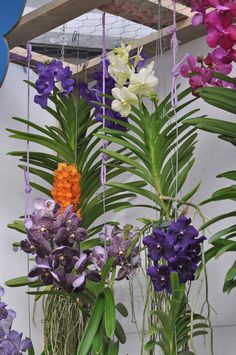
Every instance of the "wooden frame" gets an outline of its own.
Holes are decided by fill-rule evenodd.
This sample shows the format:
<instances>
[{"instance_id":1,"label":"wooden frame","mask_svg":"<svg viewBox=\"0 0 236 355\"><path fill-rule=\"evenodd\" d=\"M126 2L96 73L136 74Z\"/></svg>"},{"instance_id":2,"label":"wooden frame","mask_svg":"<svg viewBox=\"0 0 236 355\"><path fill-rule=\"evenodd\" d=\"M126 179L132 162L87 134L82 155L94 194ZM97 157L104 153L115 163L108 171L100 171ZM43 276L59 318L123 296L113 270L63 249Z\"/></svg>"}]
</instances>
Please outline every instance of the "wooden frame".
<instances>
[{"instance_id":1,"label":"wooden frame","mask_svg":"<svg viewBox=\"0 0 236 355\"><path fill-rule=\"evenodd\" d=\"M120 16L140 24L153 28L157 27L158 0L60 0L54 0L40 8L33 11L23 17L19 24L13 32L9 34L7 38L11 48L11 53L14 61L25 66L26 50L18 47L14 48L16 45L23 44L48 31L95 8L105 12ZM142 46L144 50L149 56L153 56L156 52L157 42L162 39L166 51L171 46L170 42L172 29L172 20L173 14L172 10L173 4L172 0L161 0L161 11L164 15L162 19L164 28L160 31L156 31L145 37L134 42L132 47L136 48ZM180 44L185 43L203 35L204 31L203 27L199 26L193 31L191 25L192 14L190 8L181 3L177 3L177 33ZM65 65L69 65L74 75L84 80L85 76L89 81L91 78L91 74L99 65L101 58L96 57L81 65L76 65L65 63ZM32 67L34 67L36 63L49 61L53 59L37 53L33 53Z\"/></svg>"}]
</instances>

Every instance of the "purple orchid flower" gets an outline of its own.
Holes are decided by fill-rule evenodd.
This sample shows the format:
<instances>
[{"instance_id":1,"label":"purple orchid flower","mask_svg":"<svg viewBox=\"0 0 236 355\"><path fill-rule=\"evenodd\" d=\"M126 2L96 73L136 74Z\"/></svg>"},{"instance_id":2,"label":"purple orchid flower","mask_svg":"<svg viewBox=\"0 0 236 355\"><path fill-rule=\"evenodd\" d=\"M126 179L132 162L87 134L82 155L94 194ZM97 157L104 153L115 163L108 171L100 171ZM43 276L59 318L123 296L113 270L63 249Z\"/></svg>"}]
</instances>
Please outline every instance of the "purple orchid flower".
<instances>
[{"instance_id":1,"label":"purple orchid flower","mask_svg":"<svg viewBox=\"0 0 236 355\"><path fill-rule=\"evenodd\" d=\"M11 329L12 327L13 321L16 317L16 313L12 310L6 308L6 304L4 302L0 302L0 355L21 355L30 348L32 347L32 341L28 338L22 339L23 334ZM0 289L0 299L4 295L5 291L1 286Z\"/></svg>"},{"instance_id":2,"label":"purple orchid flower","mask_svg":"<svg viewBox=\"0 0 236 355\"><path fill-rule=\"evenodd\" d=\"M97 83L90 89L86 83L82 83L78 84L78 88L80 96L86 101L88 105L95 109L95 117L98 122L103 122L103 107L95 103L102 103L103 81L103 73L102 68L100 70L96 70L93 74L93 78ZM106 109L106 116L120 121L127 122L127 118L122 117L119 113L114 111L110 108L112 100L106 97L105 99ZM108 70L109 62L107 59L106 62L105 93L107 95L112 95L112 90L115 86L115 82L113 78L109 75ZM123 125L106 119L105 124L107 128L124 131L127 129Z\"/></svg>"},{"instance_id":3,"label":"purple orchid flower","mask_svg":"<svg viewBox=\"0 0 236 355\"><path fill-rule=\"evenodd\" d=\"M129 252L129 256L127 253L132 242L138 231L138 229L133 229L133 226L127 225L122 229L117 226L113 227L108 225L104 226L102 231L99 235L101 241L105 242L105 241L109 242L109 246L107 246L107 250L99 246L94 248L90 256L91 259L98 270L102 268L105 262L107 257L114 257L114 265L120 267L117 275L116 280L121 280L125 278L130 279L134 277L140 261L139 258L139 249L137 245L134 245L133 249Z\"/></svg>"},{"instance_id":4,"label":"purple orchid flower","mask_svg":"<svg viewBox=\"0 0 236 355\"><path fill-rule=\"evenodd\" d=\"M49 65L40 63L36 65L36 71L39 77L35 84L35 87L39 95L35 95L34 102L40 105L44 109L46 108L48 103L48 99L56 87L56 83L61 83L62 89L62 97L63 97L69 94L73 91L75 86L75 82L72 78L72 73L71 69L67 66L68 67L63 68L63 62L56 60L54 60L48 64Z\"/></svg>"},{"instance_id":5,"label":"purple orchid flower","mask_svg":"<svg viewBox=\"0 0 236 355\"><path fill-rule=\"evenodd\" d=\"M79 250L74 250L76 249L65 246L62 246L60 247L59 247L52 252L53 260L52 264L54 269L56 269L60 267L64 267L62 268L65 269L66 273L70 273L74 267L76 262L76 258L80 257L79 256Z\"/></svg>"},{"instance_id":6,"label":"purple orchid flower","mask_svg":"<svg viewBox=\"0 0 236 355\"><path fill-rule=\"evenodd\" d=\"M153 283L154 289L157 292L166 291L169 293L171 293L171 287L170 276L171 270L168 266L164 265L160 265L162 266L152 266L147 269L147 273L150 277Z\"/></svg>"},{"instance_id":7,"label":"purple orchid flower","mask_svg":"<svg viewBox=\"0 0 236 355\"><path fill-rule=\"evenodd\" d=\"M97 270L101 271L103 268L107 260L107 253L105 252L105 248L104 248L100 246L95 246L91 251L90 256L89 254L89 259L94 265Z\"/></svg>"},{"instance_id":8,"label":"purple orchid flower","mask_svg":"<svg viewBox=\"0 0 236 355\"><path fill-rule=\"evenodd\" d=\"M143 245L148 246L148 250L150 258L155 262L160 260L162 258L167 259L172 256L174 256L174 251L173 246L169 243L168 242L165 234L162 230L158 229L154 229L152 235L150 236L146 236L143 240Z\"/></svg>"},{"instance_id":9,"label":"purple orchid flower","mask_svg":"<svg viewBox=\"0 0 236 355\"><path fill-rule=\"evenodd\" d=\"M163 281L167 282L162 274L170 272L177 272L181 283L185 283L188 281L193 281L196 270L201 259L201 245L206 238L203 236L199 237L199 232L191 224L191 219L181 215L177 220L169 224L167 230L155 229L151 236L144 237L143 244L148 247L149 255L155 265L147 269L147 273L151 277L155 290L160 291L166 290L170 293L170 287L168 283L166 287L162 287L160 283L160 278L163 277ZM159 262L164 262L164 265L159 265ZM158 276L158 271L161 274Z\"/></svg>"},{"instance_id":10,"label":"purple orchid flower","mask_svg":"<svg viewBox=\"0 0 236 355\"><path fill-rule=\"evenodd\" d=\"M175 257L170 259L169 262L169 267L170 267L172 271L176 271L178 273L180 282L182 283L186 283L188 281L192 281L196 278L195 277L194 275L197 269L197 264L190 258L186 256L177 256Z\"/></svg>"}]
</instances>

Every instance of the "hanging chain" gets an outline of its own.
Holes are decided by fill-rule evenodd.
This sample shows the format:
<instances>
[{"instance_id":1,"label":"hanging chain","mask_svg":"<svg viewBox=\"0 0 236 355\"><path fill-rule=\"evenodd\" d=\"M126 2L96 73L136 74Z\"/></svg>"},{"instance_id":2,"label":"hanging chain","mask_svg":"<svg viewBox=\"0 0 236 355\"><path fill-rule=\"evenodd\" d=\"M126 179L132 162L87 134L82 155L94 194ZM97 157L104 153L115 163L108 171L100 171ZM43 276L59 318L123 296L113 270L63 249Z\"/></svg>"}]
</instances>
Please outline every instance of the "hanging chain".
<instances>
[{"instance_id":1,"label":"hanging chain","mask_svg":"<svg viewBox=\"0 0 236 355\"><path fill-rule=\"evenodd\" d=\"M62 63L64 61L65 51L65 41L66 37L65 39L66 24L63 24L61 32L60 41L61 39L61 59Z\"/></svg>"}]
</instances>

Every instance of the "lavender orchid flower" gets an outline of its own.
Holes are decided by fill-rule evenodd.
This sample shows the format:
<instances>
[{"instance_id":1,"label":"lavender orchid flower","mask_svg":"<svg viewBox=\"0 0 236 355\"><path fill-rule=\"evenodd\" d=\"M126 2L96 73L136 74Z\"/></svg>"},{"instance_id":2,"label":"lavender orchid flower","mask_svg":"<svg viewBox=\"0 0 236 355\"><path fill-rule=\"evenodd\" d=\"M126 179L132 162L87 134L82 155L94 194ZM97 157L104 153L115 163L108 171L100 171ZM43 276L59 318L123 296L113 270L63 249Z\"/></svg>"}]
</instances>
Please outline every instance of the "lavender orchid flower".
<instances>
[{"instance_id":1,"label":"lavender orchid flower","mask_svg":"<svg viewBox=\"0 0 236 355\"><path fill-rule=\"evenodd\" d=\"M106 252L103 247L98 247L100 246L94 248L90 257L98 269L98 270L102 268L107 258L112 257L114 258L114 265L120 267L117 275L116 280L121 280L125 278L130 279L134 277L140 261L139 258L139 249L136 244L127 256L127 253L135 236L137 235L138 229L133 229L133 226L127 225L122 229L117 226L113 227L108 225L105 225L102 231L99 235L101 241L105 242L105 241L109 242Z\"/></svg>"},{"instance_id":2,"label":"lavender orchid flower","mask_svg":"<svg viewBox=\"0 0 236 355\"><path fill-rule=\"evenodd\" d=\"M87 278L92 280L98 282L100 278L99 273L89 257L90 251L81 252L80 247L80 242L84 240L87 235L87 231L80 226L81 220L73 211L73 206L68 206L62 214L60 211L60 206L51 200L36 199L34 206L34 210L29 220L26 225L27 235L27 239L21 241L21 249L27 253L35 255L35 264L29 273L29 278L37 278L45 285L53 285L68 292L75 291L79 291L83 288ZM93 267L88 268L89 264Z\"/></svg>"},{"instance_id":3,"label":"lavender orchid flower","mask_svg":"<svg viewBox=\"0 0 236 355\"><path fill-rule=\"evenodd\" d=\"M5 308L8 306L3 302L1 300L2 296L4 296L5 292L3 288L4 287L0 287L0 355L21 355L25 352L32 347L32 341L28 338L23 339L23 334L16 331L12 329L13 320L15 319L16 313L12 310Z\"/></svg>"}]
</instances>

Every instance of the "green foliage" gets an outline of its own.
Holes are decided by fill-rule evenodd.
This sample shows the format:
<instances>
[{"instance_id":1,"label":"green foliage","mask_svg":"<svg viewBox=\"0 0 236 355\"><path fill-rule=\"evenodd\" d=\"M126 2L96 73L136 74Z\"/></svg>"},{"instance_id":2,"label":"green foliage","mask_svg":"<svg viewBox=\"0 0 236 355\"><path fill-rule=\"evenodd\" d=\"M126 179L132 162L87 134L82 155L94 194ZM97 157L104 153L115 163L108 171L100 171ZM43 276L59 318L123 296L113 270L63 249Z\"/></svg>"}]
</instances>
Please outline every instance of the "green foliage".
<instances>
[{"instance_id":1,"label":"green foliage","mask_svg":"<svg viewBox=\"0 0 236 355\"><path fill-rule=\"evenodd\" d=\"M56 120L57 124L53 126L46 125L38 125L22 118L14 117L13 120L18 122L25 127L21 130L8 129L12 138L32 143L36 143L39 147L45 147L53 151L48 153L37 151L30 152L30 173L39 177L43 180L43 184L31 182L31 186L51 198L51 186L53 183L53 173L57 168L57 163L64 162L71 164L75 163L81 176L81 199L78 207L81 213L83 227L88 228L104 213L102 197L101 192L100 172L101 168L101 151L100 153L101 139L94 136L101 127L96 121L90 111L90 107L81 99L76 103L71 96L66 97L61 100L60 94L55 92L50 98L55 105L55 109L48 107L47 110ZM117 209L121 209L133 206L126 200L136 195L132 193L124 193L123 189L113 187L106 190L106 212ZM120 175L123 171L118 168L119 161L116 159L109 159L107 166L107 181ZM21 162L26 163L27 155L25 151L15 151L8 154L19 157ZM118 152L128 158L131 155L123 149ZM14 228L23 232L21 227L14 222ZM29 123L30 129L30 133L26 133L26 128ZM25 165L18 165L22 170ZM10 228L13 228L11 223Z\"/></svg>"},{"instance_id":2,"label":"green foliage","mask_svg":"<svg viewBox=\"0 0 236 355\"><path fill-rule=\"evenodd\" d=\"M203 118L201 119L187 119L184 123L192 125L201 130L217 134L219 138L236 146L236 123L227 121L210 118ZM228 88L218 87L208 87L196 90L200 97L204 99L207 103L231 113L236 113L236 91ZM206 262L213 258L218 258L226 252L232 251L236 251L236 241L232 240L236 237L236 225L234 224L219 231L211 236L210 241L213 246L206 253ZM210 203L218 201L236 200L236 185L232 184L217 191L208 199L202 202L202 204ZM229 293L232 289L236 287L236 281L235 262L227 273L222 291ZM216 223L216 222L231 218L236 216L236 210L217 216L206 222L201 228L202 229L206 228ZM229 171L216 176L219 178L224 178L234 182L236 181L236 171ZM235 80L218 73L217 78L236 84Z\"/></svg>"},{"instance_id":3,"label":"green foliage","mask_svg":"<svg viewBox=\"0 0 236 355\"><path fill-rule=\"evenodd\" d=\"M180 191L186 180L194 161L193 155L197 136L194 129L189 129L187 125L181 124L185 119L195 114L199 110L194 110L186 114L181 113L188 105L192 103L195 99L183 102L182 104L181 100L185 99L190 92L186 90L179 95L180 104L177 110L177 124L174 119L175 113L171 106L170 95L161 102L151 114L144 105L138 109L134 107L132 113L129 117L129 122L118 122L129 130L128 131L120 132L107 128L101 129L95 134L95 138L104 139L109 143L108 149L101 150L112 159L120 163L119 169L121 174L124 171L130 172L136 178L139 183L144 182L144 186L139 186L133 182L124 183L118 182L108 182L108 186L139 195L143 196L149 200L147 207L154 208L167 218L171 218L173 201L164 198L167 197L175 198L177 193ZM127 149L131 155L127 156L109 148L112 143L118 144L123 150ZM191 198L198 188L196 188L186 198ZM109 120L116 122L118 120L109 118Z\"/></svg>"},{"instance_id":4,"label":"green foliage","mask_svg":"<svg viewBox=\"0 0 236 355\"><path fill-rule=\"evenodd\" d=\"M156 331L159 336L159 340L150 339L148 343L145 344L145 350L148 351L153 350L157 344L162 350L164 355L188 354L192 354L188 347L188 343L191 337L191 311L188 306L185 294L185 285L179 283L179 276L175 273L171 273L171 280L172 294L169 299L169 304L168 311L164 312L158 308L155 312L159 320L159 325ZM208 326L206 325L204 317L198 314L193 314L193 332L192 336L204 335L208 333L206 330Z\"/></svg>"},{"instance_id":5,"label":"green foliage","mask_svg":"<svg viewBox=\"0 0 236 355\"><path fill-rule=\"evenodd\" d=\"M236 113L236 105L235 107L236 94L235 90L229 89L231 88L215 87L205 87L207 88L198 89L197 91L198 95L204 99L207 103L231 113ZM236 82L234 79L234 84L235 86Z\"/></svg>"}]
</instances>

